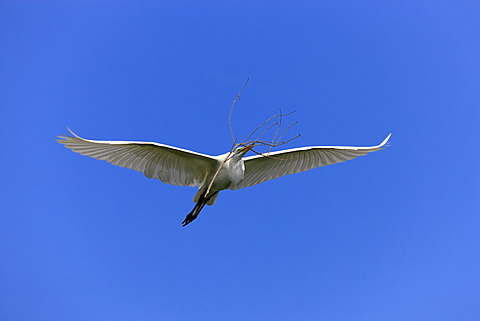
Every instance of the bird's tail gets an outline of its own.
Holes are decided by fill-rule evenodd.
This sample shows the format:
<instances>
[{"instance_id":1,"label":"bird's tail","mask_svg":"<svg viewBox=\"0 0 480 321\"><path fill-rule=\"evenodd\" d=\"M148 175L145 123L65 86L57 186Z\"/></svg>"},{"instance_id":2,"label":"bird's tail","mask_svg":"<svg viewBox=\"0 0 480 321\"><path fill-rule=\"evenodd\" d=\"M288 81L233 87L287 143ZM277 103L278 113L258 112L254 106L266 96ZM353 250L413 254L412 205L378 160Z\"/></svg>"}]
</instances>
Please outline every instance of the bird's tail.
<instances>
[{"instance_id":1,"label":"bird's tail","mask_svg":"<svg viewBox=\"0 0 480 321\"><path fill-rule=\"evenodd\" d=\"M202 199L201 198L205 196L206 188L200 188L193 198L193 202L197 203L198 202ZM218 192L215 193L210 195L212 196L208 197L208 202L205 204L210 206L214 204L219 194Z\"/></svg>"}]
</instances>

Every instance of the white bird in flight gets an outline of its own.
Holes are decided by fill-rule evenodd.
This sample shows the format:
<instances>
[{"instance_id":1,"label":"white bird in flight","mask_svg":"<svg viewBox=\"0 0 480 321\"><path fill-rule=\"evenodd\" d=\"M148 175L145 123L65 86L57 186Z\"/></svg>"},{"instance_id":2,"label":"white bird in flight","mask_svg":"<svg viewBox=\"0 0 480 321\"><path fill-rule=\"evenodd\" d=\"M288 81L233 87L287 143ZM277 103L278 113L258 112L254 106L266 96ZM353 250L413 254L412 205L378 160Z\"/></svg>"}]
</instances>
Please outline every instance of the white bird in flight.
<instances>
[{"instance_id":1,"label":"white bird in flight","mask_svg":"<svg viewBox=\"0 0 480 321\"><path fill-rule=\"evenodd\" d=\"M244 158L245 154L254 147L254 144L238 147L234 151L217 156L212 156L153 142L121 141L104 141L84 139L78 136L69 129L73 136L61 135L57 141L73 151L79 154L106 161L112 164L141 172L147 177L158 179L165 183L181 186L194 186L199 188L193 200L196 204L192 210L186 217L182 223L183 227L195 220L205 205L214 205L220 191L227 189L235 190L256 185L263 182L287 175L302 172L319 167L333 164L356 158L381 149L386 145L391 135L387 136L380 145L367 147L325 146L316 146L296 148L273 152L263 155L256 155Z\"/></svg>"}]
</instances>

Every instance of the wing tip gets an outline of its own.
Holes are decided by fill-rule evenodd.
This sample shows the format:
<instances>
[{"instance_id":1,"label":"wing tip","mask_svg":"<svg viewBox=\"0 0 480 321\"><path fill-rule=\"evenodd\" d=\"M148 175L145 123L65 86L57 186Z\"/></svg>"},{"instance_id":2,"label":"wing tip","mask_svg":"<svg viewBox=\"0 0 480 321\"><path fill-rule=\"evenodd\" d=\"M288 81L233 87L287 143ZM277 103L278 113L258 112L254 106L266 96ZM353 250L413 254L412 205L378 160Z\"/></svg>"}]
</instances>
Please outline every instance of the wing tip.
<instances>
[{"instance_id":1,"label":"wing tip","mask_svg":"<svg viewBox=\"0 0 480 321\"><path fill-rule=\"evenodd\" d=\"M384 147L385 146L389 146L386 144L389 144L389 140L392 134L391 132L382 142L382 143L378 145L378 148Z\"/></svg>"},{"instance_id":2,"label":"wing tip","mask_svg":"<svg viewBox=\"0 0 480 321\"><path fill-rule=\"evenodd\" d=\"M72 136L66 135L59 135L55 137L58 138L54 140L58 142L58 143L65 144L72 140L73 139L78 139L85 140L76 134L67 126L67 130L71 133Z\"/></svg>"},{"instance_id":3,"label":"wing tip","mask_svg":"<svg viewBox=\"0 0 480 321\"><path fill-rule=\"evenodd\" d=\"M69 132L75 137L77 138L81 138L76 134L67 126L68 127L66 127Z\"/></svg>"}]
</instances>

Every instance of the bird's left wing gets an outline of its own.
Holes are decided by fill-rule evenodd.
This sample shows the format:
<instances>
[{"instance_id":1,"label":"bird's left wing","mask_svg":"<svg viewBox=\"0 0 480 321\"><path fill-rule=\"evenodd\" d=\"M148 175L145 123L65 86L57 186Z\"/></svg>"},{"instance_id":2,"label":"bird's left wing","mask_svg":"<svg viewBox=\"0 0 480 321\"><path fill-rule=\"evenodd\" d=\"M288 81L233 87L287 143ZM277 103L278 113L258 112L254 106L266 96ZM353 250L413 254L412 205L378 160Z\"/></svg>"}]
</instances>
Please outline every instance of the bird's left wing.
<instances>
[{"instance_id":1,"label":"bird's left wing","mask_svg":"<svg viewBox=\"0 0 480 321\"><path fill-rule=\"evenodd\" d=\"M74 137L63 135L57 141L73 151L77 153L101 160L104 160L112 164L141 172L149 178L155 178L160 180L165 183L182 186L201 186L210 171L214 171L219 162L216 159L210 156L170 146L152 142L120 141L103 141L83 139L70 131Z\"/></svg>"},{"instance_id":2,"label":"bird's left wing","mask_svg":"<svg viewBox=\"0 0 480 321\"><path fill-rule=\"evenodd\" d=\"M245 158L245 170L244 179L238 184L231 186L230 189L234 190L252 186L270 180L287 175L301 172L327 165L343 162L381 149L388 141L391 135L390 133L382 143L376 146L366 147L323 146L297 148L279 151L270 153L265 156L257 155Z\"/></svg>"}]
</instances>

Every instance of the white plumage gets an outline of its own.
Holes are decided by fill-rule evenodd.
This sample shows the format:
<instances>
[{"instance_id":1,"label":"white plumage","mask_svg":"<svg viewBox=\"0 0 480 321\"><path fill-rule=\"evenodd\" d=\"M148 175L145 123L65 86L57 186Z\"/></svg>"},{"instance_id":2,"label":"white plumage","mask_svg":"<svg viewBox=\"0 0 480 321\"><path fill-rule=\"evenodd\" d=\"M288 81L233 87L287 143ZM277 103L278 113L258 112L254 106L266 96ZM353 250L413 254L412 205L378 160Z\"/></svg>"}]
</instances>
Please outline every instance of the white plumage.
<instances>
[{"instance_id":1,"label":"white plumage","mask_svg":"<svg viewBox=\"0 0 480 321\"><path fill-rule=\"evenodd\" d=\"M141 172L149 178L158 179L165 183L181 186L196 186L200 188L194 198L195 207L187 216L183 222L184 226L194 220L205 205L213 205L220 191L226 189L234 190L252 186L275 178L345 161L379 150L386 145L391 135L388 135L382 143L376 146L365 147L319 146L296 148L273 152L265 155L258 155L242 158L254 145L240 147L232 152L217 156L212 156L153 142L119 141L101 141L84 139L71 132L73 136L61 135L57 141L73 151L86 156L106 161L112 164ZM215 175L215 180L210 184ZM210 190L206 193L210 185Z\"/></svg>"}]
</instances>

